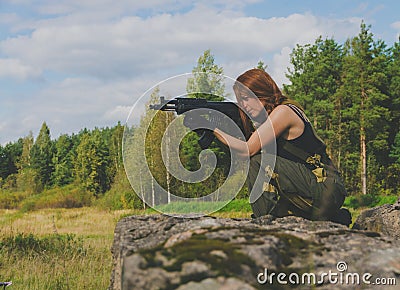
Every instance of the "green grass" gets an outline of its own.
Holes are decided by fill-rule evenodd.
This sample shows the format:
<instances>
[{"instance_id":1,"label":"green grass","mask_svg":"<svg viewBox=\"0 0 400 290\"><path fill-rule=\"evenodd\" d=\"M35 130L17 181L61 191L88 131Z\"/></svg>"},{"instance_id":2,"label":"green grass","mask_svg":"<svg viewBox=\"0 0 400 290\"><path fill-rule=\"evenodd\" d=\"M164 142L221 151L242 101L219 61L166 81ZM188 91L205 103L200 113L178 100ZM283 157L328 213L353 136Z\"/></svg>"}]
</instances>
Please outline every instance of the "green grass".
<instances>
[{"instance_id":1,"label":"green grass","mask_svg":"<svg viewBox=\"0 0 400 290\"><path fill-rule=\"evenodd\" d=\"M378 195L366 194L364 195L361 194L357 195L347 196L345 200L344 205L346 207L355 209L362 208L369 208L386 204L392 204L396 202L399 197L400 196L394 195Z\"/></svg>"},{"instance_id":2,"label":"green grass","mask_svg":"<svg viewBox=\"0 0 400 290\"><path fill-rule=\"evenodd\" d=\"M248 199L234 199L228 203L224 202L173 202L169 204L162 205L155 207L155 209L150 208L146 209L145 213L148 214L162 213L170 215L190 214L201 215L210 215L222 217L245 217L249 218L252 212Z\"/></svg>"},{"instance_id":3,"label":"green grass","mask_svg":"<svg viewBox=\"0 0 400 290\"><path fill-rule=\"evenodd\" d=\"M81 277L85 267L84 262L94 259L94 255L98 257L98 253L93 252L89 247L85 246L82 237L78 238L72 234L52 234L41 237L31 234L19 233L13 236L5 236L0 243L0 259L2 265L8 265L7 269L2 270L3 273L2 278L8 280L12 280L14 285L19 289L69 289L73 286L88 286ZM89 253L93 256L88 257ZM34 261L34 267L31 266Z\"/></svg>"},{"instance_id":4,"label":"green grass","mask_svg":"<svg viewBox=\"0 0 400 290\"><path fill-rule=\"evenodd\" d=\"M75 208L89 206L93 203L94 199L93 194L74 184L70 184L62 187L55 187L43 190L40 194L33 194L26 191L12 191L0 190L0 207L3 209L18 209L24 212L26 212L48 208Z\"/></svg>"},{"instance_id":5,"label":"green grass","mask_svg":"<svg viewBox=\"0 0 400 290\"><path fill-rule=\"evenodd\" d=\"M0 210L0 281L13 281L13 288L18 289L105 289L109 286L112 265L111 248L113 240L113 234L117 221L124 216L157 213L153 210L118 210L113 211L90 207L72 209L60 208L25 211L4 209ZM250 209L247 200L235 200L212 215L222 217L250 217Z\"/></svg>"},{"instance_id":6,"label":"green grass","mask_svg":"<svg viewBox=\"0 0 400 290\"><path fill-rule=\"evenodd\" d=\"M24 213L14 210L0 210L0 281L12 281L14 289L105 289L109 286L112 264L110 248L113 241L113 233L116 223L122 215L134 214L134 211L105 211L93 208L82 208L78 209L48 209Z\"/></svg>"},{"instance_id":7,"label":"green grass","mask_svg":"<svg viewBox=\"0 0 400 290\"><path fill-rule=\"evenodd\" d=\"M252 213L252 210L248 199L234 199L228 204L224 207L219 210L218 212L222 213L223 212L242 212L250 214Z\"/></svg>"},{"instance_id":8,"label":"green grass","mask_svg":"<svg viewBox=\"0 0 400 290\"><path fill-rule=\"evenodd\" d=\"M0 209L0 281L13 281L13 289L106 289L109 285L112 266L111 248L113 240L113 233L117 222L123 217L131 215L153 214L158 212L152 209L142 210L106 210L94 207L41 209L36 211L35 207L29 211L12 209ZM250 218L251 208L248 199L236 199L212 214L212 216L228 218ZM353 197L348 197L345 204L350 210L353 215L353 222L365 207L351 207ZM34 205L44 205L43 200L58 200L54 197L60 196L57 191L47 191L48 195L38 202ZM374 202L375 206L381 203L393 203L398 197L385 196ZM188 203L170 205L170 210L184 206L188 207ZM67 192L64 196L69 196Z\"/></svg>"}]
</instances>

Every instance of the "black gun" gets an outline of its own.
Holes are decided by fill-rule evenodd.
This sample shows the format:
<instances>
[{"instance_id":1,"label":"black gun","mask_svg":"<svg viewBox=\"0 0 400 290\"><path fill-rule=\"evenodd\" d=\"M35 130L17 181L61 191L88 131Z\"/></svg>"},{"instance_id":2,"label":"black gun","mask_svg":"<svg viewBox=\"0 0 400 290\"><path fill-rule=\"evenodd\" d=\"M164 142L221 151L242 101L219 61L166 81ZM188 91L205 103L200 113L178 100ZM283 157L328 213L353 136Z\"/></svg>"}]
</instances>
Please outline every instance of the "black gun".
<instances>
[{"instance_id":1,"label":"black gun","mask_svg":"<svg viewBox=\"0 0 400 290\"><path fill-rule=\"evenodd\" d=\"M243 125L241 120L239 111L240 109L236 102L231 102L209 101L203 98L189 98L181 97L171 100L167 100L163 97L160 97L160 104L150 105L150 109L165 111L175 111L179 115L194 109L210 109L207 113L209 121L217 125L225 121L221 119L220 114L216 115L214 110L222 113L224 117L232 119L239 127L242 133L244 132ZM198 141L201 148L205 149L209 147L215 137L212 131L205 129L200 129L195 131L200 137Z\"/></svg>"}]
</instances>

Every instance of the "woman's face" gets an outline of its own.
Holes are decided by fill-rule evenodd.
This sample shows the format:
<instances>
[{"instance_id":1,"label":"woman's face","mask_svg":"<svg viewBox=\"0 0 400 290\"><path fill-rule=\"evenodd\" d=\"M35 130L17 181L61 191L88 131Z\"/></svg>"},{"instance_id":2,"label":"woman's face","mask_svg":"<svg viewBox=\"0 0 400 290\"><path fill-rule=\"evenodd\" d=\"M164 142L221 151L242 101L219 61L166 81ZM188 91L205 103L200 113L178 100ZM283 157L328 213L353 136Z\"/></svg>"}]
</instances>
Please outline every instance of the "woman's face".
<instances>
[{"instance_id":1,"label":"woman's face","mask_svg":"<svg viewBox=\"0 0 400 290\"><path fill-rule=\"evenodd\" d=\"M249 96L248 94L242 93L241 94L239 100L239 104L244 111L254 120L258 119L261 117L265 117L266 113L264 107L257 97L253 96L255 95Z\"/></svg>"}]
</instances>

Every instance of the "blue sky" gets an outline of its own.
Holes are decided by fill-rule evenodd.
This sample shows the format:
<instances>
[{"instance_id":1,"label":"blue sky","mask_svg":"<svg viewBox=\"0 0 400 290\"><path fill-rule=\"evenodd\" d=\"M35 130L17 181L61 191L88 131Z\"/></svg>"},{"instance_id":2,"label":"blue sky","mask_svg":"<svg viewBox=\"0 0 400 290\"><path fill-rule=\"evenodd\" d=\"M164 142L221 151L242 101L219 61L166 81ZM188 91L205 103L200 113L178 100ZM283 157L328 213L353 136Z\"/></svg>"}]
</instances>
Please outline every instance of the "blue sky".
<instances>
[{"instance_id":1,"label":"blue sky","mask_svg":"<svg viewBox=\"0 0 400 290\"><path fill-rule=\"evenodd\" d=\"M286 83L285 73L289 64L289 54L296 44L312 43L319 36L333 38L341 44L348 38L357 35L362 20L369 25L376 39L382 39L390 46L398 39L400 31L399 5L397 1L328 1L294 0L268 1L246 0L176 1L154 0L141 1L121 0L0 0L0 145L28 135L30 131L36 136L43 120L49 125L53 139L61 134L77 132L81 129L116 125L117 121L125 122L133 104L145 91L160 81L175 75L190 72L199 57L206 49L210 49L218 65L223 67L226 75L234 78L244 71L255 66L262 59L268 66L268 71L279 84Z\"/></svg>"}]
</instances>

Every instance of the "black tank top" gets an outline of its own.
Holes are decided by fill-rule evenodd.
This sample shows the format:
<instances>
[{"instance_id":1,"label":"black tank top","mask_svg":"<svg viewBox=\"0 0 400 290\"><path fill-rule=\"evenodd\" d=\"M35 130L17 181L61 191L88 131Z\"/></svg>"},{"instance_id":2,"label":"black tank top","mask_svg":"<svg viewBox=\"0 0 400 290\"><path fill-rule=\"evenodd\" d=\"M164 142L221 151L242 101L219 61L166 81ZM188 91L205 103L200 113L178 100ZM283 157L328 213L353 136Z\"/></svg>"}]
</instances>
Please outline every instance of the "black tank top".
<instances>
[{"instance_id":1,"label":"black tank top","mask_svg":"<svg viewBox=\"0 0 400 290\"><path fill-rule=\"evenodd\" d=\"M299 116L304 123L304 130L302 134L298 137L294 139L288 140L283 141L288 142L292 144L313 156L314 154L318 154L322 157L322 161L326 164L330 164L331 162L330 158L326 155L326 146L322 140L315 134L310 122L302 110L292 104L285 104L289 107ZM304 163L304 161L282 148L280 141L284 138L282 136L277 139L277 155L290 160L297 162Z\"/></svg>"}]
</instances>

